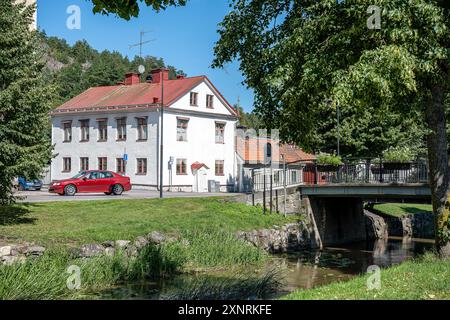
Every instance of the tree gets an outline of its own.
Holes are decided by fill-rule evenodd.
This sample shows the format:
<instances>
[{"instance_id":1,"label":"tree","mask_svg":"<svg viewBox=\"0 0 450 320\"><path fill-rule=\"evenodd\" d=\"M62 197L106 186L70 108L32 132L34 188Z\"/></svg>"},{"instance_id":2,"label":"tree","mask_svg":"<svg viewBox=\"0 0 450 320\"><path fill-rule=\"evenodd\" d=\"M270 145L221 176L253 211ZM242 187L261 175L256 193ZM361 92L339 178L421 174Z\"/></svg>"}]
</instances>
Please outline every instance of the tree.
<instances>
[{"instance_id":1,"label":"tree","mask_svg":"<svg viewBox=\"0 0 450 320\"><path fill-rule=\"evenodd\" d=\"M1 28L0 37L0 164L0 204L3 205L14 201L13 186L13 180L19 176L29 179L39 177L44 167L48 165L51 158L52 147L49 136L46 131L49 121L48 113L51 109L52 88L43 81L42 76L43 65L40 58L35 33L28 30L36 7L17 3L13 0L0 0L0 24Z\"/></svg>"},{"instance_id":2,"label":"tree","mask_svg":"<svg viewBox=\"0 0 450 320\"><path fill-rule=\"evenodd\" d=\"M265 122L279 127L283 138L297 142L304 147L312 148L325 137L320 130L329 123L334 110L325 102L331 98L334 109L338 106L346 113L354 114L353 120L349 122L344 135L366 135L368 144L376 132L371 132L371 128L383 127L395 129L407 120L416 119L415 126L426 129L432 200L436 224L436 246L442 255L450 256L449 229L449 210L445 208L448 197L448 148L446 136L446 118L444 100L448 96L449 86L450 3L445 0L313 0L233 0L233 9L224 19L219 30L220 38L216 45L213 66L221 67L228 62L238 58L247 85L255 90L255 108L263 117ZM381 8L381 29L369 29L370 15L377 12L377 8ZM388 139L396 139L394 134Z\"/></svg>"},{"instance_id":3,"label":"tree","mask_svg":"<svg viewBox=\"0 0 450 320\"><path fill-rule=\"evenodd\" d=\"M164 10L169 6L184 6L188 0L121 0L92 0L94 7L93 9L94 13L98 13L107 14L112 13L116 14L120 17L128 20L132 17L137 17L140 11L139 7L139 3L142 3L148 6L150 6L156 11Z\"/></svg>"}]
</instances>

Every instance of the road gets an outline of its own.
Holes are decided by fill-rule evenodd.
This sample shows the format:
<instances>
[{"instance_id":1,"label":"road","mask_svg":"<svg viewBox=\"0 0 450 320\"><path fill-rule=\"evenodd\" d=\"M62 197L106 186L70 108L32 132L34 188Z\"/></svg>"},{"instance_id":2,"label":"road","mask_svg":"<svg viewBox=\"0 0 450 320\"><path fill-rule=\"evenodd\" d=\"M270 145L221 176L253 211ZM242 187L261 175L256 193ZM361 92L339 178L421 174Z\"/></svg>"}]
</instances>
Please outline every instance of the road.
<instances>
[{"instance_id":1,"label":"road","mask_svg":"<svg viewBox=\"0 0 450 320\"><path fill-rule=\"evenodd\" d=\"M39 191L29 191L17 192L16 195L24 198L17 201L20 202L35 203L42 202L65 201L83 201L106 200L142 199L150 199L159 198L159 191L154 191L134 189L128 192L124 192L122 196L109 196L102 193L100 194L78 194L72 197L65 196L61 196L57 194L49 193L45 190ZM200 193L178 192L168 192L164 193L164 198L182 198L203 197L226 196L233 196L239 194L227 193Z\"/></svg>"}]
</instances>

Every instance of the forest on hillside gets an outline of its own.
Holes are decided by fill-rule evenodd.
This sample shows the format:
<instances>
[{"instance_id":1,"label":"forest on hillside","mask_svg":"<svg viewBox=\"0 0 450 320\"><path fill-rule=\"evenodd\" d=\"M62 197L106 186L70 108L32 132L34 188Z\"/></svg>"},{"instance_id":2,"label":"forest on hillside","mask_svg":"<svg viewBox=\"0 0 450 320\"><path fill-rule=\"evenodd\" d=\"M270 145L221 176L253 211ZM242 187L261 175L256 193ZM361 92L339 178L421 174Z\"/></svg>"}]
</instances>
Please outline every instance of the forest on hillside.
<instances>
[{"instance_id":1,"label":"forest on hillside","mask_svg":"<svg viewBox=\"0 0 450 320\"><path fill-rule=\"evenodd\" d=\"M181 74L185 75L183 71L173 66L166 65L163 59L152 56L148 56L142 57L136 56L131 60L119 52L107 50L100 52L89 45L86 40L81 40L72 45L68 44L66 40L55 37L48 36L43 32L38 32L39 43L42 50L45 66L44 70L46 79L55 86L56 94L54 103L56 107L61 104L91 87L114 85L124 80L124 75L128 72L137 72L139 65L144 65L147 71L161 67L165 67L170 69L170 79L175 78L177 74ZM144 81L147 73L140 76Z\"/></svg>"}]
</instances>

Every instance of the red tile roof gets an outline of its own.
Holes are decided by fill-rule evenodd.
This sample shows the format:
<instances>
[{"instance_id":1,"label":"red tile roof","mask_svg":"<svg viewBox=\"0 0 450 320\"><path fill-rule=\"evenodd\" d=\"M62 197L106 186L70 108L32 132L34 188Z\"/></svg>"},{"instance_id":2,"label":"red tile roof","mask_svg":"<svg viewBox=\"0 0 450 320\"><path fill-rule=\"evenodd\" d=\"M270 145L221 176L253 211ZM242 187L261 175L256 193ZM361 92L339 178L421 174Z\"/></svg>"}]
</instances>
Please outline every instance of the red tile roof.
<instances>
[{"instance_id":1,"label":"red tile roof","mask_svg":"<svg viewBox=\"0 0 450 320\"><path fill-rule=\"evenodd\" d=\"M145 108L156 108L161 100L161 83L140 83L132 85L125 85L121 84L113 86L94 87L89 89L68 101L51 112L54 114L65 112L76 112L106 110L114 109ZM180 79L164 81L164 106L168 107L181 97L203 81L206 80L223 100L233 113L237 113L235 111L205 76L199 76Z\"/></svg>"},{"instance_id":2,"label":"red tile roof","mask_svg":"<svg viewBox=\"0 0 450 320\"><path fill-rule=\"evenodd\" d=\"M245 141L242 137L237 137L236 151L243 160L247 163L255 164L259 164L263 163L264 159L264 145L269 142L273 147L274 141L270 139L264 138L251 138ZM278 151L280 158L278 159L273 159L273 161L278 162L282 162L281 154L286 157L286 163L293 163L301 161L311 161L315 159L314 155L305 152L300 148L291 144L280 144ZM273 152L275 152L275 148L273 148Z\"/></svg>"},{"instance_id":3,"label":"red tile roof","mask_svg":"<svg viewBox=\"0 0 450 320\"><path fill-rule=\"evenodd\" d=\"M191 167L192 171L198 170L203 167L206 167L204 168L208 169L210 168L203 163L196 162L192 164Z\"/></svg>"}]
</instances>

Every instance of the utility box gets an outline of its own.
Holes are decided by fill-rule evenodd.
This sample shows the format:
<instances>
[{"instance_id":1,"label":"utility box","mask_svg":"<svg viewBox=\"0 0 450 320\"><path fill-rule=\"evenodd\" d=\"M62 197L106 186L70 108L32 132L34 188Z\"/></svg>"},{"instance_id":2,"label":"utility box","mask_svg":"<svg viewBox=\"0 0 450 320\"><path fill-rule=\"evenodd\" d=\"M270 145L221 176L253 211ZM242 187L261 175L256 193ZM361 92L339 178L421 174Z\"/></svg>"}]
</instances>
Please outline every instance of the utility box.
<instances>
[{"instance_id":1,"label":"utility box","mask_svg":"<svg viewBox=\"0 0 450 320\"><path fill-rule=\"evenodd\" d=\"M208 192L212 193L216 193L220 192L220 182L218 181L212 180L208 180Z\"/></svg>"}]
</instances>

